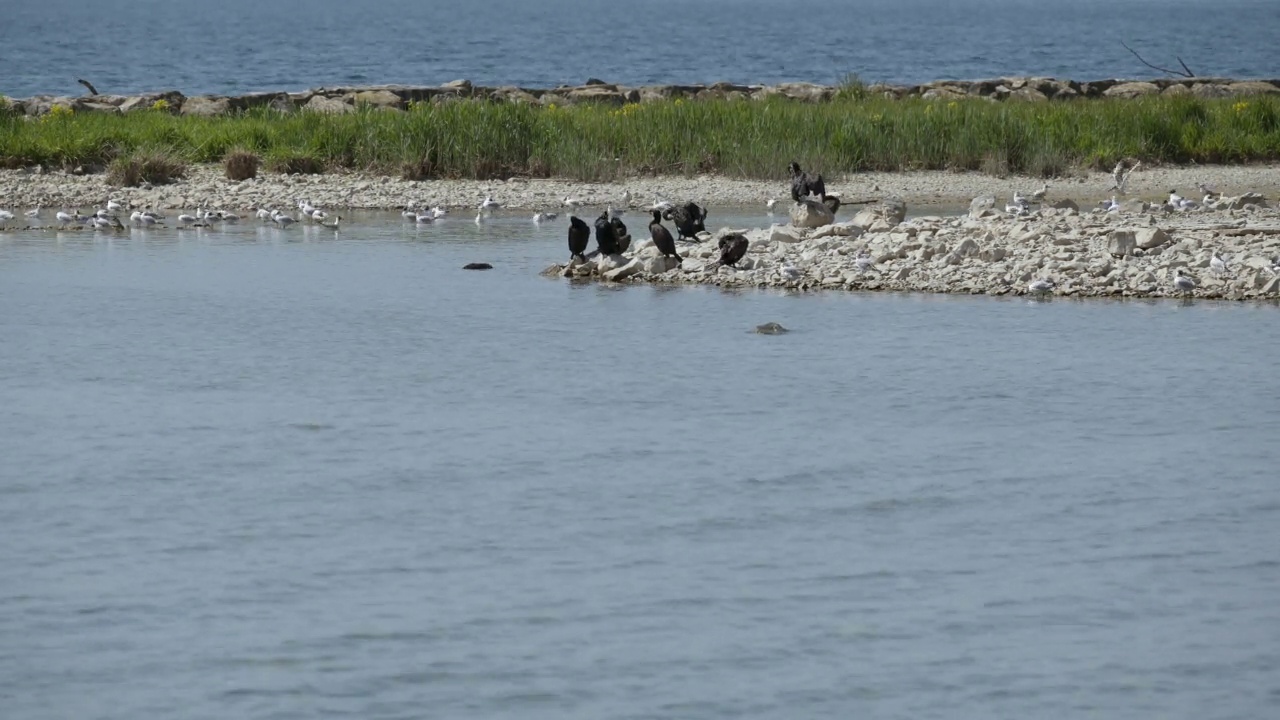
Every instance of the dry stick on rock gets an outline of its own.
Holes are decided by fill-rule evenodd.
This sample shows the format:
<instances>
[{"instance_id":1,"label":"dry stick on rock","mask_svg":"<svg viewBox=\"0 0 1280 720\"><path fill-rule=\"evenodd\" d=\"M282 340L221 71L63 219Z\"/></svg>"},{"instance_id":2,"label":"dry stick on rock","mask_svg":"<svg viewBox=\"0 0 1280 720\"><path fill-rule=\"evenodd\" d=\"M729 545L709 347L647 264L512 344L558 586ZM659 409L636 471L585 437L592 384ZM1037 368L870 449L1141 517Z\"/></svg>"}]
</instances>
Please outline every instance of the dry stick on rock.
<instances>
[{"instance_id":1,"label":"dry stick on rock","mask_svg":"<svg viewBox=\"0 0 1280 720\"><path fill-rule=\"evenodd\" d=\"M83 79L77 79L77 82L87 88L91 95L96 96L99 94L94 86L89 82Z\"/></svg>"},{"instance_id":2,"label":"dry stick on rock","mask_svg":"<svg viewBox=\"0 0 1280 720\"><path fill-rule=\"evenodd\" d=\"M1182 67L1183 71L1173 70L1153 65L1141 57L1137 52L1121 41L1122 46L1137 57L1140 62L1149 67L1171 75L1176 75L1190 78L1195 77L1194 73L1190 70L1180 57L1175 56Z\"/></svg>"}]
</instances>

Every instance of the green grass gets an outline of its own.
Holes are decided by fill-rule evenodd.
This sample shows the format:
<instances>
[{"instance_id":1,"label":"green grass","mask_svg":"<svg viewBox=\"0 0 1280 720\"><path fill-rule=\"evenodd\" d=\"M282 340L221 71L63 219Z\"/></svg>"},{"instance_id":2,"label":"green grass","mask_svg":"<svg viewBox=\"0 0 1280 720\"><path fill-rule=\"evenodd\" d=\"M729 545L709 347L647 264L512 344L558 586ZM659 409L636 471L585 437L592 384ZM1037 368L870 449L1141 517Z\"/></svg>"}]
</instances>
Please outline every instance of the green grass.
<instances>
[{"instance_id":1,"label":"green grass","mask_svg":"<svg viewBox=\"0 0 1280 720\"><path fill-rule=\"evenodd\" d=\"M254 111L227 117L181 117L158 111L118 115L64 112L32 120L0 112L0 164L99 167L140 152L160 152L183 164L220 162L235 149L257 154L269 172L361 169L414 178L490 178L520 175L604 181L632 175L717 173L737 177L772 179L784 177L789 160L826 174L872 170L946 169L1055 175L1079 167L1109 168L1120 158L1138 158L1150 163L1234 163L1280 159L1280 98L1258 97L1205 100L1185 96L1041 103L902 100L870 98L864 86L852 76L832 102L812 104L784 100L666 101L634 105L549 107L481 101L415 104L404 114L365 108L348 115Z\"/></svg>"}]
</instances>

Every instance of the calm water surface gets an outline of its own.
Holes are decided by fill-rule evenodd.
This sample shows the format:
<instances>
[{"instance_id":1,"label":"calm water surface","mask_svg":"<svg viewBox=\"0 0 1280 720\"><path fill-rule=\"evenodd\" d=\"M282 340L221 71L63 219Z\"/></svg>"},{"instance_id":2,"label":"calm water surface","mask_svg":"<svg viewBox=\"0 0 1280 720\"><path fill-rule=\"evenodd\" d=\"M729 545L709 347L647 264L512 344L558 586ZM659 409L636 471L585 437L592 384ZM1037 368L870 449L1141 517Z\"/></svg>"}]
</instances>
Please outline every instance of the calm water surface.
<instances>
[{"instance_id":1,"label":"calm water surface","mask_svg":"<svg viewBox=\"0 0 1280 720\"><path fill-rule=\"evenodd\" d=\"M1260 718L1280 715L1280 450L1280 386L1274 381L1280 314L1277 306L1195 302L1088 302L833 293L811 295L576 284L535 275L565 253L560 222L541 230L514 218L481 230L462 218L422 233L370 215L343 233L241 227L225 233L154 231L112 240L87 233L0 234L0 700L4 718L638 718L955 717ZM776 338L746 332L766 320L795 329ZM474 259L496 265L483 274L458 269Z\"/></svg>"},{"instance_id":2,"label":"calm water surface","mask_svg":"<svg viewBox=\"0 0 1280 720\"><path fill-rule=\"evenodd\" d=\"M390 83L435 84L463 77L482 84L548 87L595 77L619 83L767 83L792 80L832 83L853 72L870 81L906 82L1035 74L1080 79L1158 76L1122 48L1125 41L1155 64L1175 68L1179 56L1200 76L1280 77L1280 13L1274 0L968 0L829 0L817 4L770 0L545 0L484 0L472 3L408 0L286 2L282 0L45 0L6 3L0 28L0 93L21 97L42 93L80 95L76 78L88 78L104 94L175 88L189 94L313 88L322 85Z\"/></svg>"}]
</instances>

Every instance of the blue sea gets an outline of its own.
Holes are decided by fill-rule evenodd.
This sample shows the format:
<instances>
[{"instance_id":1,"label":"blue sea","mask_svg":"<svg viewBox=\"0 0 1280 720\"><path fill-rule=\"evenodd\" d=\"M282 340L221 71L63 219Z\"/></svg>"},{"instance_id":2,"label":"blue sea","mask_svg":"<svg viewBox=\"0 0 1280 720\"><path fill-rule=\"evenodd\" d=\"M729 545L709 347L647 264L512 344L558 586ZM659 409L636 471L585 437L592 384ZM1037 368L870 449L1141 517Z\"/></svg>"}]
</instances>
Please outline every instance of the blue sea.
<instances>
[{"instance_id":1,"label":"blue sea","mask_svg":"<svg viewBox=\"0 0 1280 720\"><path fill-rule=\"evenodd\" d=\"M394 83L433 85L464 77L478 84L545 87L581 83L591 77L624 84L805 81L833 83L852 73L869 82L916 83L940 79L974 79L1013 75L1040 75L1083 80L1158 75L1123 48L1126 42L1155 65L1178 68L1179 57L1199 76L1280 77L1280 8L1274 0L969 0L830 0L814 3L761 0L548 0L478 0L472 3L400 0L286 2L282 0L47 0L6 3L0 30L0 93L20 98L36 94L82 94L77 78L87 79L105 94L174 89L190 94L303 89L325 86Z\"/></svg>"}]
</instances>

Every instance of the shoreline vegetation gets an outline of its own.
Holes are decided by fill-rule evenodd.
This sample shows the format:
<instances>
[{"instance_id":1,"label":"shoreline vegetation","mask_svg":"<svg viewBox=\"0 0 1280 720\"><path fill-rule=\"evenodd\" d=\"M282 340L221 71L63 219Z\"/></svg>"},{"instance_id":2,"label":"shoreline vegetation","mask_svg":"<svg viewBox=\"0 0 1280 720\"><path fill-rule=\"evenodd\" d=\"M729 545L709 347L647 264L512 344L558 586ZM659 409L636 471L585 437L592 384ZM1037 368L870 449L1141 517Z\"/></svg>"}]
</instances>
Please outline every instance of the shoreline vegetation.
<instances>
[{"instance_id":1,"label":"shoreline vegetation","mask_svg":"<svg viewBox=\"0 0 1280 720\"><path fill-rule=\"evenodd\" d=\"M358 172L415 180L488 180L556 178L582 182L615 182L624 178L713 175L738 179L783 180L790 160L827 175L928 170L975 171L998 177L1013 175L1054 178L1090 170L1108 170L1121 159L1159 165L1268 163L1280 159L1280 87L1269 81L1214 81L1110 84L1104 89L1061 81L983 82L918 86L905 93L851 80L840 86L779 85L769 93L730 89L669 92L661 96L600 84L535 96L517 87L501 96L455 82L409 101L417 90L364 90L333 97L314 90L303 103L286 94L262 94L275 99L242 108L229 99L183 98L178 94L144 96L129 109L99 100L107 98L0 100L0 167L57 169L86 173L105 171L112 186L157 185L183 178L191 165L224 163L229 179L244 180L260 173L295 174Z\"/></svg>"}]
</instances>

